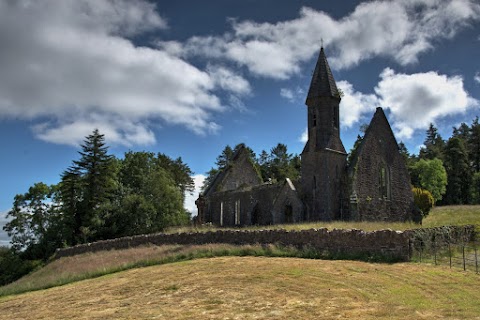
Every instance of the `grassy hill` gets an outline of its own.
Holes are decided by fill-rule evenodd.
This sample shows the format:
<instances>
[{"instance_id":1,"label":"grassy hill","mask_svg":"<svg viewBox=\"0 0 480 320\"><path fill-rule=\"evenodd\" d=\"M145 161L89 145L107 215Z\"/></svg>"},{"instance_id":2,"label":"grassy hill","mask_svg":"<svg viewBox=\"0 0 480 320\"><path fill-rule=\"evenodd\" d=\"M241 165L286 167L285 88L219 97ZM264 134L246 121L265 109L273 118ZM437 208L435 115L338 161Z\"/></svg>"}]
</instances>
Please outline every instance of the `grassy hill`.
<instances>
[{"instance_id":1,"label":"grassy hill","mask_svg":"<svg viewBox=\"0 0 480 320\"><path fill-rule=\"evenodd\" d=\"M329 261L288 258L230 257L225 256L312 257L311 253L275 246L236 246L217 244L201 246L150 246L123 250L83 254L53 261L41 269L9 285L0 287L0 319L41 318L150 318L156 315L171 318L285 318L324 317L373 318L377 317L396 318L412 317L419 318L473 318L480 313L478 298L479 275L469 272L452 271L446 268L412 263L391 265L346 261ZM454 206L435 208L422 226L475 224L480 231L480 206ZM401 230L419 226L408 224L334 222L284 226L290 228L358 228L368 230L389 228ZM18 293L47 288L51 289L21 294ZM217 257L212 259L189 260L204 257Z\"/></svg>"},{"instance_id":2,"label":"grassy hill","mask_svg":"<svg viewBox=\"0 0 480 320\"><path fill-rule=\"evenodd\" d=\"M222 257L188 261L131 270L50 289L13 296L0 298L0 319L151 319L155 318L172 319L267 319L308 319L323 318L374 319L378 318L399 319L478 319L480 312L478 297L479 276L473 273L453 272L445 268L410 263L394 264L378 264L350 261L329 261L289 258L243 257Z\"/></svg>"}]
</instances>

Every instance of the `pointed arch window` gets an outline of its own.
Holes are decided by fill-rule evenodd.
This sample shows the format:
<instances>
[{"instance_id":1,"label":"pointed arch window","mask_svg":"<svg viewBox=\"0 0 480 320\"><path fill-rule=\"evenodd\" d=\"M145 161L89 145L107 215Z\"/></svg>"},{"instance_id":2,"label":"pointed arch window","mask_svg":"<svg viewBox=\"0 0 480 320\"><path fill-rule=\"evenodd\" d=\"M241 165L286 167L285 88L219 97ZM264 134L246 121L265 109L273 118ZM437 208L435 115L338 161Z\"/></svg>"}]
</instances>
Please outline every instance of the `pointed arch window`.
<instances>
[{"instance_id":1,"label":"pointed arch window","mask_svg":"<svg viewBox=\"0 0 480 320\"><path fill-rule=\"evenodd\" d=\"M380 164L379 175L379 194L381 198L386 199L390 199L391 197L391 188L390 175L390 171L388 167L384 164Z\"/></svg>"},{"instance_id":2,"label":"pointed arch window","mask_svg":"<svg viewBox=\"0 0 480 320\"><path fill-rule=\"evenodd\" d=\"M315 127L316 127L317 123L317 116L315 111L313 111L312 116L312 126Z\"/></svg>"}]
</instances>

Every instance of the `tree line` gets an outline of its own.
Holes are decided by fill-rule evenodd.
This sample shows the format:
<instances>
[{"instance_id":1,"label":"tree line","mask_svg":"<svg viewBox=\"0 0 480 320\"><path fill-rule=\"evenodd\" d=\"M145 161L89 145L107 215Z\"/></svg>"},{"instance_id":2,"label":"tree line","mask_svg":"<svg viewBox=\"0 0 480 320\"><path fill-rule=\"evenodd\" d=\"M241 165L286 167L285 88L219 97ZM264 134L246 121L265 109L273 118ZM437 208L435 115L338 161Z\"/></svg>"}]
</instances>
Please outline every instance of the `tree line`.
<instances>
[{"instance_id":1,"label":"tree line","mask_svg":"<svg viewBox=\"0 0 480 320\"><path fill-rule=\"evenodd\" d=\"M179 158L173 159L162 153L142 152L125 152L123 160L109 154L104 135L95 130L84 141L79 152L79 159L72 161L72 165L62 173L60 182L55 185L48 185L42 182L36 183L28 189L27 193L15 195L12 209L7 213L8 223L3 227L11 238L11 249L0 249L0 268L3 272L0 276L0 284L9 282L29 271L36 265L36 261L48 259L57 248L105 239L148 233L159 232L170 226L186 224L190 222L190 213L184 209L185 192L193 192L194 186L191 169Z\"/></svg>"},{"instance_id":2,"label":"tree line","mask_svg":"<svg viewBox=\"0 0 480 320\"><path fill-rule=\"evenodd\" d=\"M457 127L453 127L451 136L446 140L442 138L435 126L431 123L427 130L424 145L420 150L418 155L410 155L401 143L402 154L406 157L413 186L423 188L431 192L437 205L480 204L480 128L479 119L477 116L470 125L462 123Z\"/></svg>"}]
</instances>

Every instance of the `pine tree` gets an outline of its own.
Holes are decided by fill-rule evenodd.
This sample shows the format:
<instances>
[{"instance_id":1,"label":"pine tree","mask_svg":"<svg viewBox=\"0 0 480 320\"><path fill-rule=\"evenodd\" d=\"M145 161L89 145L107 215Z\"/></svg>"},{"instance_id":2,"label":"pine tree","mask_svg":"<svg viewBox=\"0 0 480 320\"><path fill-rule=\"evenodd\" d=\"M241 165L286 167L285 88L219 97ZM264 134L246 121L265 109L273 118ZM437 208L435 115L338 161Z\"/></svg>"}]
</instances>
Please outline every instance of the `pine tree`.
<instances>
[{"instance_id":1,"label":"pine tree","mask_svg":"<svg viewBox=\"0 0 480 320\"><path fill-rule=\"evenodd\" d=\"M469 164L468 153L463 140L458 137L451 137L447 142L445 149L445 160L444 164L447 172L448 178L447 190L445 198L445 204L466 204L470 203L471 197L471 192L470 192L472 180L472 173Z\"/></svg>"},{"instance_id":2,"label":"pine tree","mask_svg":"<svg viewBox=\"0 0 480 320\"><path fill-rule=\"evenodd\" d=\"M79 237L75 240L83 242L89 240L96 240L96 238L99 228L104 222L100 213L102 206L106 205L113 195L115 183L115 169L113 165L113 156L108 154L108 148L105 143L105 138L103 134L100 134L98 129L95 129L91 135L88 135L81 146L82 151L79 151L80 159L74 162L69 174L69 178L73 178L73 174L78 174L80 178L80 200L77 206L73 220L75 228L74 231Z\"/></svg>"},{"instance_id":3,"label":"pine tree","mask_svg":"<svg viewBox=\"0 0 480 320\"><path fill-rule=\"evenodd\" d=\"M479 117L477 116L473 121L470 130L470 134L468 140L469 158L471 162L473 169L476 173L480 172L480 130Z\"/></svg>"},{"instance_id":4,"label":"pine tree","mask_svg":"<svg viewBox=\"0 0 480 320\"><path fill-rule=\"evenodd\" d=\"M432 160L436 158L443 160L443 153L445 146L445 141L443 140L436 127L431 123L429 127L426 132L427 136L424 142L425 147L420 150L419 156L421 159Z\"/></svg>"}]
</instances>

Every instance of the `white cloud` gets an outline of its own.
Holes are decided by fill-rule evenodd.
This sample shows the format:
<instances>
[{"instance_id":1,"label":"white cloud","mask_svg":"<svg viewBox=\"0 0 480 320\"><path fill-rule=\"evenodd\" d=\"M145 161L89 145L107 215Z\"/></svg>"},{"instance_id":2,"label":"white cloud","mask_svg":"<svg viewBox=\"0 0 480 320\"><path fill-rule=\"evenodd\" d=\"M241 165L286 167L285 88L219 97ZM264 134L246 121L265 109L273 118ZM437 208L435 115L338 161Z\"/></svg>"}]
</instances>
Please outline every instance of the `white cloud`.
<instances>
[{"instance_id":1,"label":"white cloud","mask_svg":"<svg viewBox=\"0 0 480 320\"><path fill-rule=\"evenodd\" d=\"M308 128L305 128L304 132L303 132L299 138L299 141L304 144L307 143L308 139Z\"/></svg>"},{"instance_id":2,"label":"white cloud","mask_svg":"<svg viewBox=\"0 0 480 320\"><path fill-rule=\"evenodd\" d=\"M47 0L36 2L20 0L16 1L0 1L0 71L0 116L32 120L37 124L33 129L40 139L57 143L74 144L92 128L97 127L113 141L122 144L151 144L156 140L150 126L150 120L163 124L182 125L198 134L214 133L221 127L211 120L213 113L225 110L217 94L220 90L242 95L248 94L251 89L247 80L228 69L214 66L204 72L174 54L174 44L167 50L135 46L128 38L146 31L167 29L167 23L155 10L155 6L145 1L125 1L90 0L66 1Z\"/></svg>"},{"instance_id":3,"label":"white cloud","mask_svg":"<svg viewBox=\"0 0 480 320\"><path fill-rule=\"evenodd\" d=\"M426 129L430 123L434 122L438 119L446 116L465 113L470 108L479 105L479 101L472 98L465 90L463 86L463 79L458 76L449 77L432 71L424 73L408 74L395 73L392 69L386 68L380 75L381 80L375 88L375 91L379 98L381 106L390 110L394 129L400 138L410 138L415 130L420 129Z\"/></svg>"},{"instance_id":4,"label":"white cloud","mask_svg":"<svg viewBox=\"0 0 480 320\"><path fill-rule=\"evenodd\" d=\"M379 102L377 96L373 94L364 94L360 92L354 90L353 86L347 81L342 80L337 83L338 88L340 88L344 94L341 100L340 109L340 121L342 126L348 127L352 127L356 123L360 122L365 114L370 114L379 106Z\"/></svg>"},{"instance_id":5,"label":"white cloud","mask_svg":"<svg viewBox=\"0 0 480 320\"><path fill-rule=\"evenodd\" d=\"M474 78L475 81L480 84L480 72L476 72Z\"/></svg>"},{"instance_id":6,"label":"white cloud","mask_svg":"<svg viewBox=\"0 0 480 320\"><path fill-rule=\"evenodd\" d=\"M434 48L435 43L442 39L450 39L473 22L480 20L480 4L475 0L442 1L438 0L408 0L388 1L384 0L360 3L351 14L340 19L336 20L324 12L304 7L296 19L274 23L259 23L252 21L243 21L231 20L233 31L220 36L194 37L188 40L183 49L183 54L198 55L216 59L226 59L247 67L253 75L281 79L285 79L299 72L301 63L310 59L317 51L322 37L329 50L329 60L334 68L347 68L357 64L364 60L377 56L391 57L400 64L404 65L414 63L418 60L419 55ZM179 52L177 43L164 45L176 49L171 51Z\"/></svg>"},{"instance_id":7,"label":"white cloud","mask_svg":"<svg viewBox=\"0 0 480 320\"><path fill-rule=\"evenodd\" d=\"M294 95L292 90L285 88L281 88L280 92L280 96L281 96L291 102L295 101L294 100Z\"/></svg>"},{"instance_id":8,"label":"white cloud","mask_svg":"<svg viewBox=\"0 0 480 320\"><path fill-rule=\"evenodd\" d=\"M192 215L196 215L197 211L197 209L195 203L196 199L197 199L203 185L206 176L202 174L197 174L192 177L194 181L195 185L195 189L192 195L187 193L184 206L188 211L192 213Z\"/></svg>"},{"instance_id":9,"label":"white cloud","mask_svg":"<svg viewBox=\"0 0 480 320\"><path fill-rule=\"evenodd\" d=\"M225 67L219 66L209 65L207 68L207 72L209 73L215 84L216 84L221 88L239 95L245 95L251 93L251 89L250 85L248 81L242 77L236 74L231 70Z\"/></svg>"},{"instance_id":10,"label":"white cloud","mask_svg":"<svg viewBox=\"0 0 480 320\"><path fill-rule=\"evenodd\" d=\"M410 139L416 130L426 130L429 125L444 117L465 113L470 108L480 106L480 101L472 98L464 88L462 78L458 76L450 77L433 72L410 74L395 73L392 69L386 67L380 75L380 80L375 89L375 94L364 94L355 90L352 84L344 80L337 82L337 86L344 92L340 105L340 119L342 127L350 127L364 120L368 122L377 107L381 107L390 111L390 122L398 138L403 139ZM306 129L298 140L304 143L308 140L308 133Z\"/></svg>"},{"instance_id":11,"label":"white cloud","mask_svg":"<svg viewBox=\"0 0 480 320\"><path fill-rule=\"evenodd\" d=\"M299 101L299 100L304 98L305 93L304 90L297 86L295 89L283 88L280 89L280 96L286 99L290 102L293 103Z\"/></svg>"}]
</instances>

